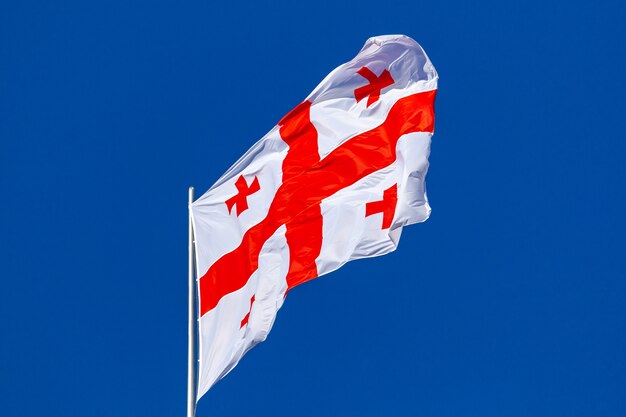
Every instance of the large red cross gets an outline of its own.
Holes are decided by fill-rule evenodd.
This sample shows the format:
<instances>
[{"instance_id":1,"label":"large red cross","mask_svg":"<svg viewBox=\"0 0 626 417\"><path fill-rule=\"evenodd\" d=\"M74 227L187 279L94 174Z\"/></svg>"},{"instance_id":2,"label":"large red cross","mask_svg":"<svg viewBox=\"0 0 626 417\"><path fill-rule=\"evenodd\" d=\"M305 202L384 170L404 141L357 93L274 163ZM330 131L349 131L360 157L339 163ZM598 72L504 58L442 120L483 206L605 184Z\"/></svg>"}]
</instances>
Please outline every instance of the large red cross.
<instances>
[{"instance_id":1,"label":"large red cross","mask_svg":"<svg viewBox=\"0 0 626 417\"><path fill-rule=\"evenodd\" d=\"M369 96L366 107L368 107L377 101L378 101L381 90L393 84L394 80L389 71L386 68L378 77L368 68L364 66L356 72L368 80L369 84L355 89L354 94L357 102L368 96Z\"/></svg>"},{"instance_id":2,"label":"large red cross","mask_svg":"<svg viewBox=\"0 0 626 417\"><path fill-rule=\"evenodd\" d=\"M249 187L243 175L240 176L235 183L238 193L234 196L226 200L225 203L227 207L230 214L232 209L236 204L236 215L238 216L244 211L248 208L247 199L248 196L260 190L259 182L257 177L255 176L252 182Z\"/></svg>"},{"instance_id":3,"label":"large red cross","mask_svg":"<svg viewBox=\"0 0 626 417\"><path fill-rule=\"evenodd\" d=\"M383 192L383 199L379 201L370 202L366 204L366 217L378 213L383 212L382 229L387 229L391 227L397 203L397 185L395 184Z\"/></svg>"},{"instance_id":4,"label":"large red cross","mask_svg":"<svg viewBox=\"0 0 626 417\"><path fill-rule=\"evenodd\" d=\"M280 226L286 225L286 239L289 247L290 261L287 277L288 289L317 276L316 259L319 255L322 243L322 218L320 204L323 200L369 175L392 164L396 158L396 144L401 136L414 132L432 132L434 127L434 102L436 90L414 94L400 99L391 107L385 121L377 127L352 137L336 148L321 160L317 148L317 132L310 119L310 102L303 102L279 122L281 137L290 147L282 165L283 180L275 195L265 218L247 230L237 248L219 258L199 280L200 294L200 315L204 314L214 308L222 297L243 287L257 268L261 248Z\"/></svg>"}]
</instances>

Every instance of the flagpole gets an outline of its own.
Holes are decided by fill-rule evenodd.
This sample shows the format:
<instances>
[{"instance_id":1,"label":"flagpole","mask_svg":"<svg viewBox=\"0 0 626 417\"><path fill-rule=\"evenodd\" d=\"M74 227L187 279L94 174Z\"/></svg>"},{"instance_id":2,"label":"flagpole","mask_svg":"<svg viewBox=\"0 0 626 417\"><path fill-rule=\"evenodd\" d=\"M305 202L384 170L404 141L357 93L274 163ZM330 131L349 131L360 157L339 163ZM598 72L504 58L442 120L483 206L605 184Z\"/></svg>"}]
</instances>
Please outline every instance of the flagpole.
<instances>
[{"instance_id":1,"label":"flagpole","mask_svg":"<svg viewBox=\"0 0 626 417\"><path fill-rule=\"evenodd\" d=\"M194 262L194 237L191 213L191 205L194 199L194 187L189 187L188 194L188 379L187 383L188 387L187 396L187 417L195 417L195 393L196 389L195 366L195 295Z\"/></svg>"}]
</instances>

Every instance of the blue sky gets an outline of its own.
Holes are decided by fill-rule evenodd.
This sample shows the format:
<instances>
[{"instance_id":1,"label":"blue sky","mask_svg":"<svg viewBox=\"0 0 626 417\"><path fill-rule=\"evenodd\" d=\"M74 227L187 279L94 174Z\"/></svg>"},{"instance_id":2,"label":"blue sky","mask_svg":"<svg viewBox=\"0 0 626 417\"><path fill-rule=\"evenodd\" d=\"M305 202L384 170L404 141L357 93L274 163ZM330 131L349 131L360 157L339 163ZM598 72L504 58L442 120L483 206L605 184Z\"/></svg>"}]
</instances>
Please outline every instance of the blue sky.
<instances>
[{"instance_id":1,"label":"blue sky","mask_svg":"<svg viewBox=\"0 0 626 417\"><path fill-rule=\"evenodd\" d=\"M441 75L428 185L433 214L428 222L405 229L399 250L389 256L350 263L335 273L292 290L267 341L250 352L237 368L200 401L197 416L494 416L626 416L626 393L625 136L626 5L621 2L460 2L331 1L305 2L108 1L18 2L0 2L0 249L2 291L0 295L0 402L5 416L183 416L186 386L186 281L187 185L204 192L247 149L303 98L330 70L353 57L369 36L402 32L421 42Z\"/></svg>"}]
</instances>

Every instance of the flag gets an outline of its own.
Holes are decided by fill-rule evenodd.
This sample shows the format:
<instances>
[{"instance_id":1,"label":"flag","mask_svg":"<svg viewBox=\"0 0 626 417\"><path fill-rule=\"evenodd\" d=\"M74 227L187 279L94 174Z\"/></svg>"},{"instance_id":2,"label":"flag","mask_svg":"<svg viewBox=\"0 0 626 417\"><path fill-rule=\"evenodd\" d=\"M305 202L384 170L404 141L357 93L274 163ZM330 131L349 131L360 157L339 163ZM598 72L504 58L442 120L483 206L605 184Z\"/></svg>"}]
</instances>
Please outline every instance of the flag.
<instances>
[{"instance_id":1,"label":"flag","mask_svg":"<svg viewBox=\"0 0 626 417\"><path fill-rule=\"evenodd\" d=\"M197 400L233 368L247 351L266 338L289 290L302 283L335 270L350 260L383 255L396 249L404 226L425 221L431 212L426 195L425 180L434 125L434 105L438 76L424 50L411 38L400 35L370 37L355 58L332 71L307 98L281 119L275 127L249 150L203 195L191 204L199 303L199 356Z\"/></svg>"}]
</instances>

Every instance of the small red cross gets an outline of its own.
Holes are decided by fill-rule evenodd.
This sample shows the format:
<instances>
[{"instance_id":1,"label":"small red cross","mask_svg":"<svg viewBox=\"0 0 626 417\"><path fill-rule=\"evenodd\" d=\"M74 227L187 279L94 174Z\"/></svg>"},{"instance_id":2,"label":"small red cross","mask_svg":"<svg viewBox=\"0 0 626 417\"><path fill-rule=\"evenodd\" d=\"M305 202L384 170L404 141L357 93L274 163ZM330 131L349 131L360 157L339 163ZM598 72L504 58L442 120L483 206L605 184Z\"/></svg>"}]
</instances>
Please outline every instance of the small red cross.
<instances>
[{"instance_id":1,"label":"small red cross","mask_svg":"<svg viewBox=\"0 0 626 417\"><path fill-rule=\"evenodd\" d=\"M366 203L366 217L378 213L382 212L383 214L382 229L387 229L391 226L395 212L395 210L397 203L397 186L396 184L384 191L382 200Z\"/></svg>"},{"instance_id":2,"label":"small red cross","mask_svg":"<svg viewBox=\"0 0 626 417\"><path fill-rule=\"evenodd\" d=\"M238 216L244 211L248 208L247 199L248 196L260 190L259 182L257 177L255 176L250 186L249 187L247 183L242 174L235 183L238 193L234 196L226 200L225 202L228 208L229 214L235 204L237 206L236 215Z\"/></svg>"},{"instance_id":3,"label":"small red cross","mask_svg":"<svg viewBox=\"0 0 626 417\"><path fill-rule=\"evenodd\" d=\"M377 101L379 98L381 90L393 84L394 80L388 70L386 69L382 72L380 76L376 76L368 67L363 67L357 71L357 73L368 80L369 84L358 88L354 90L355 99L358 102L369 95L366 107L368 107Z\"/></svg>"},{"instance_id":4,"label":"small red cross","mask_svg":"<svg viewBox=\"0 0 626 417\"><path fill-rule=\"evenodd\" d=\"M240 325L240 329L247 325L249 320L250 315L252 306L255 300L255 296L254 295L251 297L250 304L250 308L248 312L244 318L242 320Z\"/></svg>"}]
</instances>

